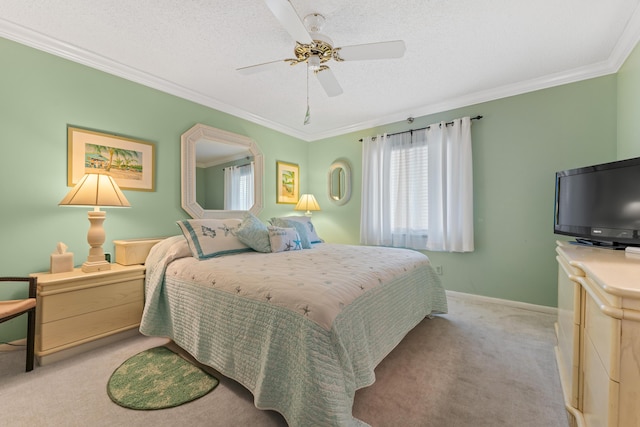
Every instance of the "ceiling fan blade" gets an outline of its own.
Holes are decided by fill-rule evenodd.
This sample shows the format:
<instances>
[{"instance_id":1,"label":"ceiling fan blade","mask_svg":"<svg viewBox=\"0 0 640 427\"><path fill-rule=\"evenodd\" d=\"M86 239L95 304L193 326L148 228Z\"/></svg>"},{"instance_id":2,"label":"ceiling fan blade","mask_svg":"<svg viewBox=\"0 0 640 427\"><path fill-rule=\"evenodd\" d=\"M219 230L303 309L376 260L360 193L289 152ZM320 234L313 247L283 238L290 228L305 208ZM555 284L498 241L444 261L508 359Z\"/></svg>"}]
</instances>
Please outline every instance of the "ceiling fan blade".
<instances>
[{"instance_id":1,"label":"ceiling fan blade","mask_svg":"<svg viewBox=\"0 0 640 427\"><path fill-rule=\"evenodd\" d=\"M393 41L355 45L341 47L338 52L338 56L345 61L362 60L369 60L395 58L399 58L403 56L406 48L404 41L400 40Z\"/></svg>"},{"instance_id":2,"label":"ceiling fan blade","mask_svg":"<svg viewBox=\"0 0 640 427\"><path fill-rule=\"evenodd\" d=\"M278 20L295 41L305 44L309 44L313 42L303 23L289 0L265 0L266 4Z\"/></svg>"},{"instance_id":3,"label":"ceiling fan blade","mask_svg":"<svg viewBox=\"0 0 640 427\"><path fill-rule=\"evenodd\" d=\"M329 97L337 96L343 93L342 89L331 69L327 68L316 73L317 78L322 86Z\"/></svg>"},{"instance_id":4,"label":"ceiling fan blade","mask_svg":"<svg viewBox=\"0 0 640 427\"><path fill-rule=\"evenodd\" d=\"M243 75L250 75L254 74L274 68L278 67L282 63L286 63L286 60L279 60L275 61L248 66L239 68L236 71Z\"/></svg>"}]
</instances>

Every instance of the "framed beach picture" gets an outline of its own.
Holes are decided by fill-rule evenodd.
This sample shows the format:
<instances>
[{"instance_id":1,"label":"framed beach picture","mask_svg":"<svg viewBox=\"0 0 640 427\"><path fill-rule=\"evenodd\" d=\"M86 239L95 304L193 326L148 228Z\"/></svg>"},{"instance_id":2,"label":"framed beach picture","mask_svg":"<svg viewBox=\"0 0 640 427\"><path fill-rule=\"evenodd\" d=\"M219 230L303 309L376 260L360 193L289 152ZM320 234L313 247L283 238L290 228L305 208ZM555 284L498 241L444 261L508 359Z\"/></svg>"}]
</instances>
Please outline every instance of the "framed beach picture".
<instances>
[{"instance_id":1,"label":"framed beach picture","mask_svg":"<svg viewBox=\"0 0 640 427\"><path fill-rule=\"evenodd\" d=\"M297 204L299 197L299 166L295 164L278 161L276 163L276 194L277 198L276 202L282 204Z\"/></svg>"},{"instance_id":2,"label":"framed beach picture","mask_svg":"<svg viewBox=\"0 0 640 427\"><path fill-rule=\"evenodd\" d=\"M87 173L101 173L110 175L122 190L155 191L154 181L154 145L148 142L116 135L68 126L68 169L67 186L73 186Z\"/></svg>"}]
</instances>

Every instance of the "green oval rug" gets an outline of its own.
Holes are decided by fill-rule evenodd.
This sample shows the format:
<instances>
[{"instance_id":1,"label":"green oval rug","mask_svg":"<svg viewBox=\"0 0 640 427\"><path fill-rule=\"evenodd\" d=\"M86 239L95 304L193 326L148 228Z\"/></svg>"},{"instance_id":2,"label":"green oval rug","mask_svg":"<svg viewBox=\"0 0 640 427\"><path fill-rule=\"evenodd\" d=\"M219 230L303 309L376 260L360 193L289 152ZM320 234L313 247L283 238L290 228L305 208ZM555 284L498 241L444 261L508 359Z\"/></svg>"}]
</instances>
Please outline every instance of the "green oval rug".
<instances>
[{"instance_id":1,"label":"green oval rug","mask_svg":"<svg viewBox=\"0 0 640 427\"><path fill-rule=\"evenodd\" d=\"M132 409L143 410L153 410L174 407L191 401L203 396L215 388L218 384L218 380L165 347L155 347L134 355L117 368L109 379L107 387L108 394L112 401L121 406Z\"/></svg>"}]
</instances>

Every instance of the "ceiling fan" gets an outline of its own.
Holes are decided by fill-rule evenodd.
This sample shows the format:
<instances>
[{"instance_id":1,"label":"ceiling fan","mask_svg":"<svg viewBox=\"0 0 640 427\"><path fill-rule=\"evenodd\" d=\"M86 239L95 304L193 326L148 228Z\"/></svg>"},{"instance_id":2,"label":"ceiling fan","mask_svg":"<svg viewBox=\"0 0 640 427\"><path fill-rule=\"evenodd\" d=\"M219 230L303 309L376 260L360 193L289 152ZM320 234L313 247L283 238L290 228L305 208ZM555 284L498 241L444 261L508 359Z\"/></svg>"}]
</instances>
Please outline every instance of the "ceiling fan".
<instances>
[{"instance_id":1,"label":"ceiling fan","mask_svg":"<svg viewBox=\"0 0 640 427\"><path fill-rule=\"evenodd\" d=\"M293 66L305 62L309 70L313 72L329 97L340 95L343 91L332 71L325 63L332 59L337 62L348 61L399 58L403 56L405 51L405 43L401 40L337 47L334 47L331 39L325 35L320 33L325 20L324 16L318 13L313 13L306 16L301 20L289 0L265 0L266 4L285 29L297 43L294 49L295 58L285 59L238 68L237 71L245 75L252 74L280 66L281 62L286 62Z\"/></svg>"}]
</instances>

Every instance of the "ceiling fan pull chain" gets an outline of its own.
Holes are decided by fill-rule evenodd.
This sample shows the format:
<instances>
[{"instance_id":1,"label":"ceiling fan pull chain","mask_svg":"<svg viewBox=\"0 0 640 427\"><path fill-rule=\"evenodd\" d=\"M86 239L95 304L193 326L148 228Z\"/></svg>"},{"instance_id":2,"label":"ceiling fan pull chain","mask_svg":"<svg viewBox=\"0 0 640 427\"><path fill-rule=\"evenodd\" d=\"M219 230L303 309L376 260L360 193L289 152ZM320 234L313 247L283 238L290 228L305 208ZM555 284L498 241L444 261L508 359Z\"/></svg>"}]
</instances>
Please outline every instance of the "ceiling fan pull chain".
<instances>
[{"instance_id":1,"label":"ceiling fan pull chain","mask_svg":"<svg viewBox=\"0 0 640 427\"><path fill-rule=\"evenodd\" d=\"M308 125L310 122L310 118L309 97L309 68L307 65L306 75L306 79L307 99L307 105L306 112L304 120L304 125Z\"/></svg>"}]
</instances>

